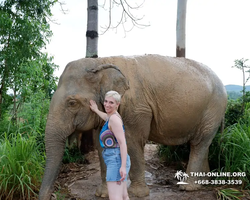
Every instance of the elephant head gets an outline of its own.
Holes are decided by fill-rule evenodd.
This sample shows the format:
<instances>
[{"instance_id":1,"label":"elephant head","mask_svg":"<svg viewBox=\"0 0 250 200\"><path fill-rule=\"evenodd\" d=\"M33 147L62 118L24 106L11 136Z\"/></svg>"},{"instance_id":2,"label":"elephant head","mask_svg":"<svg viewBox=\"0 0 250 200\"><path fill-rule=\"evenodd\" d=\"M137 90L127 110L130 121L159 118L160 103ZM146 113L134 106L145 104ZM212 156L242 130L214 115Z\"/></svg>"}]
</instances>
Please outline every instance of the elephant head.
<instances>
[{"instance_id":1,"label":"elephant head","mask_svg":"<svg viewBox=\"0 0 250 200\"><path fill-rule=\"evenodd\" d=\"M106 92L110 90L117 90L122 96L129 87L128 81L119 69L119 68L111 64L105 64L99 63L98 59L93 59L89 58L87 59L83 59L69 63L66 67L60 78L56 92L55 92L51 101L50 108L47 120L45 135L46 157L46 165L42 183L39 194L39 200L49 200L53 189L53 185L59 172L64 151L66 138L76 131L87 131L95 128L100 125L100 119L89 109L89 100L92 99L96 101L100 108Z\"/></svg>"}]
</instances>

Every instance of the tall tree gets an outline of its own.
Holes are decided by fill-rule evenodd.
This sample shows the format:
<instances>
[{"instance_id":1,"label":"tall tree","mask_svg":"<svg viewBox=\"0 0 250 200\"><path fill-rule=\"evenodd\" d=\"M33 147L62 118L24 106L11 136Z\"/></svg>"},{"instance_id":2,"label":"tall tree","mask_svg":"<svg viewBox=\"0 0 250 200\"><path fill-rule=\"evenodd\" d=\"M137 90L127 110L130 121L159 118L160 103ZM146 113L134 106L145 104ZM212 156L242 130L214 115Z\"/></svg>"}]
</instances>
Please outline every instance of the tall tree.
<instances>
[{"instance_id":1,"label":"tall tree","mask_svg":"<svg viewBox=\"0 0 250 200\"><path fill-rule=\"evenodd\" d=\"M187 0L178 0L177 9L177 17L176 34L176 57L185 57L186 45L185 37L186 31L186 10Z\"/></svg>"},{"instance_id":2,"label":"tall tree","mask_svg":"<svg viewBox=\"0 0 250 200\"><path fill-rule=\"evenodd\" d=\"M42 50L46 45L52 33L50 30L48 20L52 14L50 9L58 0L5 0L0 2L0 69L0 120L2 114L8 103L5 99L9 99L8 91L12 91L14 95L12 101L16 103L17 95L24 97L26 87L30 86L34 88L38 83L42 81L42 77L40 77L36 74L33 74L33 81L28 86L26 83L29 72L29 70L22 70L26 67L32 67L31 71L35 72L38 71L39 65L30 65L35 61L42 61L36 64L40 64L50 66L52 71L56 68L51 62L51 59L42 52ZM17 105L14 103L14 113L16 113ZM46 58L46 62L44 62L44 58Z\"/></svg>"},{"instance_id":3,"label":"tall tree","mask_svg":"<svg viewBox=\"0 0 250 200\"><path fill-rule=\"evenodd\" d=\"M250 78L250 75L246 78L246 72L248 72L250 74L250 66L245 63L249 60L247 59L241 58L243 59L238 59L234 61L235 65L231 67L239 69L242 71L243 81L243 92L242 101L243 99L242 108L242 113L245 109L246 93L246 84Z\"/></svg>"}]
</instances>

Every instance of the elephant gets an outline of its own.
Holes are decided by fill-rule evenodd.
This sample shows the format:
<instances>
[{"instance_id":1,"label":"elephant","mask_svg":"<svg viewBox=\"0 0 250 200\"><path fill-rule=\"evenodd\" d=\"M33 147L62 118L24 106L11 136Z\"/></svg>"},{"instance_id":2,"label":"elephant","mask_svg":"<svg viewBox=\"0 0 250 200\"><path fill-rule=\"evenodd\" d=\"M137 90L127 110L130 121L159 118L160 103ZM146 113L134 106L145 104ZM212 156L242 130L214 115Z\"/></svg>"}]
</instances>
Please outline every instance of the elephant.
<instances>
[{"instance_id":1,"label":"elephant","mask_svg":"<svg viewBox=\"0 0 250 200\"><path fill-rule=\"evenodd\" d=\"M102 149L99 144L99 134L103 121L90 110L89 100L95 100L100 110L104 111L103 105L105 93L110 90L114 90L120 93L122 97L118 112L122 117L125 129L128 152L131 158L131 169L129 175L130 180L129 193L139 197L149 196L149 189L145 181L145 174L144 147L147 141L152 141L156 143L167 145L180 145L186 143L190 143L190 153L186 173L190 175L190 172L209 172L208 156L209 147L216 133L224 118L227 102L227 93L220 79L210 68L203 64L190 59L152 54L153 55L117 56L94 58L84 58L68 63L60 77L57 89L53 95L51 102L45 130L46 164L39 195L40 200L49 200L53 190L53 184L59 172L66 140L72 133L79 132L83 133L92 130L94 139L100 160L102 184L96 189L96 196L107 197L107 191L105 179L105 165L101 155ZM187 184L182 186L182 190L197 190L201 186L194 183L197 177L188 177Z\"/></svg>"}]
</instances>

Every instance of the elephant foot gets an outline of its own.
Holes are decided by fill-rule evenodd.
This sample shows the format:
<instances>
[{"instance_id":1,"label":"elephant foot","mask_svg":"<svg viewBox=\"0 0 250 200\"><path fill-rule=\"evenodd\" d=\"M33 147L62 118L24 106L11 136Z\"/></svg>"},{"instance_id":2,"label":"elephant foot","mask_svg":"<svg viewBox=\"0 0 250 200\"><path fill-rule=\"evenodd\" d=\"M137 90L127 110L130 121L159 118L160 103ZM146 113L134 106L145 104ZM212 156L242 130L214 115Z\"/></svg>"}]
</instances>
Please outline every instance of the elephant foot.
<instances>
[{"instance_id":1,"label":"elephant foot","mask_svg":"<svg viewBox=\"0 0 250 200\"><path fill-rule=\"evenodd\" d=\"M108 192L107 185L105 184L100 184L102 185L98 186L95 194L96 196L104 198L104 197L108 197Z\"/></svg>"},{"instance_id":2,"label":"elephant foot","mask_svg":"<svg viewBox=\"0 0 250 200\"><path fill-rule=\"evenodd\" d=\"M188 184L179 185L179 189L182 190L189 191L193 191L201 189L202 185L198 184L196 184L193 182L188 182Z\"/></svg>"},{"instance_id":3,"label":"elephant foot","mask_svg":"<svg viewBox=\"0 0 250 200\"><path fill-rule=\"evenodd\" d=\"M150 191L148 187L145 183L141 184L143 183L137 184L139 183L133 183L133 181L128 189L128 193L134 196L139 197L143 197L148 196Z\"/></svg>"}]
</instances>

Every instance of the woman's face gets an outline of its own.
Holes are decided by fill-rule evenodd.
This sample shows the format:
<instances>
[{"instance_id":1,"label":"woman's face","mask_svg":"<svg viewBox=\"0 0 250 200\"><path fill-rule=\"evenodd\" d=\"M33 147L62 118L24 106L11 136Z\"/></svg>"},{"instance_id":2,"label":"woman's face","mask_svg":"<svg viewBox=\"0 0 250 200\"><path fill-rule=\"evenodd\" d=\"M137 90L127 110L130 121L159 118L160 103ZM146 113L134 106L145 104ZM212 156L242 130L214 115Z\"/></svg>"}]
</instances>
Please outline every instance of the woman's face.
<instances>
[{"instance_id":1,"label":"woman's face","mask_svg":"<svg viewBox=\"0 0 250 200\"><path fill-rule=\"evenodd\" d=\"M115 113L113 112L117 111L119 105L114 98L110 96L111 97L105 97L104 104L104 106L106 113L110 114L108 113Z\"/></svg>"}]
</instances>

